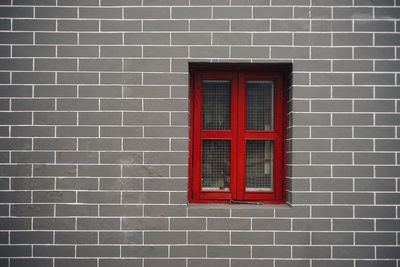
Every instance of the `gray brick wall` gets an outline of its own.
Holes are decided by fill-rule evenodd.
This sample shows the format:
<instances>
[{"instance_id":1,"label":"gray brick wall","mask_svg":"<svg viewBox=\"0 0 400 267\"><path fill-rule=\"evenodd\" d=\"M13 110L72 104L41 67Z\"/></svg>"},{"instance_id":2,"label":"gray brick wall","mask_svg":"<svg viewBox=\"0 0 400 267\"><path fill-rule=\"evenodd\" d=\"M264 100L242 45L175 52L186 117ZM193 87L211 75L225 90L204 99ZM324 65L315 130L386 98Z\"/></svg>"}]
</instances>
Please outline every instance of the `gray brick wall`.
<instances>
[{"instance_id":1,"label":"gray brick wall","mask_svg":"<svg viewBox=\"0 0 400 267\"><path fill-rule=\"evenodd\" d=\"M195 266L241 267L245 266L354 267L400 267L400 128L400 0L50 0L0 0L0 266L80 267L139 266ZM188 62L284 62L293 64L288 104L287 153L287 205L271 206L187 205L188 163Z\"/></svg>"}]
</instances>

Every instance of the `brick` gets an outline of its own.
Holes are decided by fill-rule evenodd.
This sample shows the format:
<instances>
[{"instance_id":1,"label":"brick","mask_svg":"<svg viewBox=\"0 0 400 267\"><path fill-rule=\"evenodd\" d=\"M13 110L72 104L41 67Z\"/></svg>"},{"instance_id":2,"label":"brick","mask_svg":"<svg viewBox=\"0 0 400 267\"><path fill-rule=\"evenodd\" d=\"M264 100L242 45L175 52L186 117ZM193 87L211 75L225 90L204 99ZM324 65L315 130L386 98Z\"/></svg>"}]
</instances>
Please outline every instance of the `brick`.
<instances>
[{"instance_id":1,"label":"brick","mask_svg":"<svg viewBox=\"0 0 400 267\"><path fill-rule=\"evenodd\" d=\"M78 216L83 217L94 216L98 216L98 209L97 205L68 204L57 204L56 207L56 215L60 217L65 216Z\"/></svg>"},{"instance_id":2,"label":"brick","mask_svg":"<svg viewBox=\"0 0 400 267\"><path fill-rule=\"evenodd\" d=\"M99 0L59 0L58 6L98 6L99 4Z\"/></svg>"},{"instance_id":3,"label":"brick","mask_svg":"<svg viewBox=\"0 0 400 267\"><path fill-rule=\"evenodd\" d=\"M160 264L164 264L162 265L173 267L171 266L182 267L186 266L186 261L183 259L145 259L144 262L144 266L147 267L153 267L160 266Z\"/></svg>"},{"instance_id":4,"label":"brick","mask_svg":"<svg viewBox=\"0 0 400 267\"><path fill-rule=\"evenodd\" d=\"M76 150L76 140L72 139L64 138L36 138L34 141L34 149L43 150Z\"/></svg>"},{"instance_id":5,"label":"brick","mask_svg":"<svg viewBox=\"0 0 400 267\"><path fill-rule=\"evenodd\" d=\"M33 229L42 230L74 230L75 228L75 219L73 218L65 218L60 217L56 218L34 218L33 223Z\"/></svg>"},{"instance_id":6,"label":"brick","mask_svg":"<svg viewBox=\"0 0 400 267\"><path fill-rule=\"evenodd\" d=\"M334 166L333 169L333 175L337 177L373 177L373 172L374 174L373 167L371 166L363 166L357 165L359 166Z\"/></svg>"},{"instance_id":7,"label":"brick","mask_svg":"<svg viewBox=\"0 0 400 267\"><path fill-rule=\"evenodd\" d=\"M10 243L13 244L26 244L30 243L41 244L52 244L53 242L53 236L52 232L45 232L41 231L41 232L36 231L32 231L26 232L21 231L17 232L14 232L10 233Z\"/></svg>"},{"instance_id":8,"label":"brick","mask_svg":"<svg viewBox=\"0 0 400 267\"><path fill-rule=\"evenodd\" d=\"M40 18L76 18L77 16L77 8L61 7L36 7L35 10L35 17Z\"/></svg>"},{"instance_id":9,"label":"brick","mask_svg":"<svg viewBox=\"0 0 400 267\"><path fill-rule=\"evenodd\" d=\"M139 127L132 127L126 126L120 127L116 127L110 126L112 127L101 127L100 132L100 136L103 137L138 137L142 136L142 129Z\"/></svg>"},{"instance_id":10,"label":"brick","mask_svg":"<svg viewBox=\"0 0 400 267\"><path fill-rule=\"evenodd\" d=\"M395 164L395 155L392 153L356 153L354 154L355 160L355 164Z\"/></svg>"},{"instance_id":11,"label":"brick","mask_svg":"<svg viewBox=\"0 0 400 267\"><path fill-rule=\"evenodd\" d=\"M23 70L32 71L33 62L32 59L0 59L0 70Z\"/></svg>"},{"instance_id":12,"label":"brick","mask_svg":"<svg viewBox=\"0 0 400 267\"><path fill-rule=\"evenodd\" d=\"M294 219L293 222L293 230L312 230L316 231L320 230L322 231L326 230L330 230L331 228L330 220L326 219Z\"/></svg>"},{"instance_id":13,"label":"brick","mask_svg":"<svg viewBox=\"0 0 400 267\"><path fill-rule=\"evenodd\" d=\"M229 244L229 232L211 232L209 231L205 232L199 231L195 231L197 232L189 232L188 235L188 243L191 244Z\"/></svg>"},{"instance_id":14,"label":"brick","mask_svg":"<svg viewBox=\"0 0 400 267\"><path fill-rule=\"evenodd\" d=\"M313 191L352 191L353 187L351 179L334 179L336 178L330 179L323 178L321 179L316 178L312 180L312 187L311 187Z\"/></svg>"},{"instance_id":15,"label":"brick","mask_svg":"<svg viewBox=\"0 0 400 267\"><path fill-rule=\"evenodd\" d=\"M1 248L0 253L0 257L31 257L31 246L21 245L2 245Z\"/></svg>"},{"instance_id":16,"label":"brick","mask_svg":"<svg viewBox=\"0 0 400 267\"><path fill-rule=\"evenodd\" d=\"M97 260L95 259L55 259L55 267L65 267L69 266L82 267L96 267L97 265Z\"/></svg>"},{"instance_id":17,"label":"brick","mask_svg":"<svg viewBox=\"0 0 400 267\"><path fill-rule=\"evenodd\" d=\"M105 32L109 31L114 32L123 32L136 31L140 31L142 26L142 25L141 21L134 20L130 21L125 21L107 20L103 20L105 21L101 21L101 31L105 31Z\"/></svg>"},{"instance_id":18,"label":"brick","mask_svg":"<svg viewBox=\"0 0 400 267\"><path fill-rule=\"evenodd\" d=\"M58 46L57 55L59 57L98 57L99 55L99 48L95 46Z\"/></svg>"},{"instance_id":19,"label":"brick","mask_svg":"<svg viewBox=\"0 0 400 267\"><path fill-rule=\"evenodd\" d=\"M169 205L167 208L163 205L152 205L150 206L145 206L144 209L144 216L155 217L178 217L185 216L186 214L186 207L182 205Z\"/></svg>"},{"instance_id":20,"label":"brick","mask_svg":"<svg viewBox=\"0 0 400 267\"><path fill-rule=\"evenodd\" d=\"M120 166L116 165L78 165L78 175L80 176L95 177L120 177L121 175L121 170Z\"/></svg>"},{"instance_id":21,"label":"brick","mask_svg":"<svg viewBox=\"0 0 400 267\"><path fill-rule=\"evenodd\" d=\"M297 59L298 58L303 59L307 59L310 57L309 50L308 48L300 47L296 46L298 47L272 47L271 50L271 58L293 58Z\"/></svg>"},{"instance_id":22,"label":"brick","mask_svg":"<svg viewBox=\"0 0 400 267\"><path fill-rule=\"evenodd\" d=\"M12 152L11 155L11 162L14 163L54 163L54 153L52 152Z\"/></svg>"},{"instance_id":23,"label":"brick","mask_svg":"<svg viewBox=\"0 0 400 267\"><path fill-rule=\"evenodd\" d=\"M398 173L400 168L397 166L377 166L376 169L376 177L395 177L396 175L396 173Z\"/></svg>"},{"instance_id":24,"label":"brick","mask_svg":"<svg viewBox=\"0 0 400 267\"><path fill-rule=\"evenodd\" d=\"M250 257L250 247L240 246L207 246L207 256L211 258L246 258Z\"/></svg>"},{"instance_id":25,"label":"brick","mask_svg":"<svg viewBox=\"0 0 400 267\"><path fill-rule=\"evenodd\" d=\"M122 229L125 230L167 230L168 228L168 219L166 218L123 218L122 221Z\"/></svg>"},{"instance_id":26,"label":"brick","mask_svg":"<svg viewBox=\"0 0 400 267\"><path fill-rule=\"evenodd\" d=\"M33 170L33 175L36 176L64 176L68 177L72 176L76 176L76 166L72 165L34 165Z\"/></svg>"},{"instance_id":27,"label":"brick","mask_svg":"<svg viewBox=\"0 0 400 267\"><path fill-rule=\"evenodd\" d=\"M189 25L188 21L182 20L144 20L143 23L143 30L146 31L188 31L189 27Z\"/></svg>"},{"instance_id":28,"label":"brick","mask_svg":"<svg viewBox=\"0 0 400 267\"><path fill-rule=\"evenodd\" d=\"M391 218L395 217L395 211L394 207L386 206L381 206L375 205L377 206L361 206L355 207L355 216L358 218Z\"/></svg>"},{"instance_id":29,"label":"brick","mask_svg":"<svg viewBox=\"0 0 400 267\"><path fill-rule=\"evenodd\" d=\"M193 32L200 31L228 31L230 27L229 26L229 21L227 20L191 20L190 23L190 31L195 31Z\"/></svg>"},{"instance_id":30,"label":"brick","mask_svg":"<svg viewBox=\"0 0 400 267\"><path fill-rule=\"evenodd\" d=\"M53 100L43 99L13 99L11 103L11 109L14 110L27 110L31 111L42 110L55 110L55 104Z\"/></svg>"},{"instance_id":31,"label":"brick","mask_svg":"<svg viewBox=\"0 0 400 267\"><path fill-rule=\"evenodd\" d=\"M80 230L120 230L120 219L118 218L78 218L77 221L77 229Z\"/></svg>"},{"instance_id":32,"label":"brick","mask_svg":"<svg viewBox=\"0 0 400 267\"><path fill-rule=\"evenodd\" d=\"M120 248L117 246L77 246L76 251L77 256L80 257L115 257L120 255Z\"/></svg>"},{"instance_id":33,"label":"brick","mask_svg":"<svg viewBox=\"0 0 400 267\"><path fill-rule=\"evenodd\" d=\"M92 7L88 8L82 7L84 8L79 8L79 18L83 18L96 19L94 18L101 19L121 19L122 17L123 9L121 8L116 8L110 7L112 8L100 7L102 8Z\"/></svg>"},{"instance_id":34,"label":"brick","mask_svg":"<svg viewBox=\"0 0 400 267\"><path fill-rule=\"evenodd\" d=\"M66 232L55 232L55 244L97 244L97 233L93 232L86 232L80 231L68 232L64 231Z\"/></svg>"},{"instance_id":35,"label":"brick","mask_svg":"<svg viewBox=\"0 0 400 267\"><path fill-rule=\"evenodd\" d=\"M282 32L286 32L291 31L295 32L300 31L309 31L310 29L310 21L306 20L271 20L271 31Z\"/></svg>"},{"instance_id":36,"label":"brick","mask_svg":"<svg viewBox=\"0 0 400 267\"><path fill-rule=\"evenodd\" d=\"M47 267L52 267L53 265L53 261L52 259L38 258L29 258L21 259L15 258L17 259L11 259L10 262L10 266L13 267L21 267L25 266L40 267L38 266ZM8 266L6 262L4 266Z\"/></svg>"},{"instance_id":37,"label":"brick","mask_svg":"<svg viewBox=\"0 0 400 267\"><path fill-rule=\"evenodd\" d=\"M331 230L340 231L372 231L374 228L374 222L373 220L359 219L333 219L333 225L332 223L333 229Z\"/></svg>"},{"instance_id":38,"label":"brick","mask_svg":"<svg viewBox=\"0 0 400 267\"><path fill-rule=\"evenodd\" d=\"M170 221L170 228L173 230L206 230L206 219L204 218L171 218Z\"/></svg>"},{"instance_id":39,"label":"brick","mask_svg":"<svg viewBox=\"0 0 400 267\"><path fill-rule=\"evenodd\" d=\"M121 97L122 95L122 86L109 86L103 85L95 86L88 85L84 86L80 86L79 91L79 95L81 98L84 97Z\"/></svg>"},{"instance_id":40,"label":"brick","mask_svg":"<svg viewBox=\"0 0 400 267\"><path fill-rule=\"evenodd\" d=\"M356 73L354 77L354 81L356 85L391 85L395 84L395 78L394 74L390 74L372 73Z\"/></svg>"},{"instance_id":41,"label":"brick","mask_svg":"<svg viewBox=\"0 0 400 267\"><path fill-rule=\"evenodd\" d=\"M231 50L231 56L234 58L268 58L269 56L269 52L266 48L262 47L243 47L237 46L239 47L232 47Z\"/></svg>"},{"instance_id":42,"label":"brick","mask_svg":"<svg viewBox=\"0 0 400 267\"><path fill-rule=\"evenodd\" d=\"M79 42L79 44L94 44L92 45L108 44L112 45L113 44L122 44L122 35L123 34L119 33L101 32L103 33L85 33L84 35L80 35Z\"/></svg>"},{"instance_id":43,"label":"brick","mask_svg":"<svg viewBox=\"0 0 400 267\"><path fill-rule=\"evenodd\" d=\"M356 233L355 236L355 243L361 245L395 245L396 243L396 235L392 233Z\"/></svg>"},{"instance_id":44,"label":"brick","mask_svg":"<svg viewBox=\"0 0 400 267\"><path fill-rule=\"evenodd\" d=\"M254 246L253 249L252 254L253 258L285 258L290 257L291 253L291 248L288 246Z\"/></svg>"},{"instance_id":45,"label":"brick","mask_svg":"<svg viewBox=\"0 0 400 267\"><path fill-rule=\"evenodd\" d=\"M2 203L28 203L32 202L30 200L31 196L30 192L15 192L5 191L0 193L0 198Z\"/></svg>"},{"instance_id":46,"label":"brick","mask_svg":"<svg viewBox=\"0 0 400 267\"><path fill-rule=\"evenodd\" d=\"M333 203L336 204L373 204L374 200L374 198L373 194L367 193L334 193L333 196Z\"/></svg>"},{"instance_id":47,"label":"brick","mask_svg":"<svg viewBox=\"0 0 400 267\"><path fill-rule=\"evenodd\" d=\"M334 7L333 10L333 18L336 19L372 19L373 15L373 10L372 8L360 7Z\"/></svg>"},{"instance_id":48,"label":"brick","mask_svg":"<svg viewBox=\"0 0 400 267\"><path fill-rule=\"evenodd\" d=\"M329 193L301 193L293 192L291 197L291 201L294 203L299 204L330 204L331 202L331 198ZM313 174L309 174L311 175L305 175L308 176L313 176ZM319 175L322 176L324 175Z\"/></svg>"},{"instance_id":49,"label":"brick","mask_svg":"<svg viewBox=\"0 0 400 267\"><path fill-rule=\"evenodd\" d=\"M26 217L38 217L49 216L53 216L54 212L54 207L53 205L43 204L15 204L11 206L11 216Z\"/></svg>"},{"instance_id":50,"label":"brick","mask_svg":"<svg viewBox=\"0 0 400 267\"><path fill-rule=\"evenodd\" d=\"M355 21L354 24L354 29L355 31L366 32L374 31L375 32L387 32L394 31L394 23L390 21L378 21L380 20L375 21L361 20L359 21Z\"/></svg>"},{"instance_id":51,"label":"brick","mask_svg":"<svg viewBox=\"0 0 400 267\"><path fill-rule=\"evenodd\" d=\"M293 257L298 258L327 258L331 257L331 251L329 247L321 246L320 247L316 246L294 246L293 249Z\"/></svg>"},{"instance_id":52,"label":"brick","mask_svg":"<svg viewBox=\"0 0 400 267\"><path fill-rule=\"evenodd\" d=\"M360 258L362 259L373 258L375 253L373 247L354 247L345 246L341 247L333 247L333 257L338 258L351 258L355 259Z\"/></svg>"},{"instance_id":53,"label":"brick","mask_svg":"<svg viewBox=\"0 0 400 267\"><path fill-rule=\"evenodd\" d=\"M126 231L122 232L101 232L99 236L99 243L102 244L138 244L142 243L142 234L139 232L133 232Z\"/></svg>"},{"instance_id":54,"label":"brick","mask_svg":"<svg viewBox=\"0 0 400 267\"><path fill-rule=\"evenodd\" d=\"M125 8L124 11L124 18L127 19L166 19L170 18L170 8L166 7L135 7L133 8Z\"/></svg>"},{"instance_id":55,"label":"brick","mask_svg":"<svg viewBox=\"0 0 400 267\"><path fill-rule=\"evenodd\" d=\"M105 125L121 125L122 123L122 113L120 112L83 112L79 114L79 125L96 125L100 124Z\"/></svg>"},{"instance_id":56,"label":"brick","mask_svg":"<svg viewBox=\"0 0 400 267\"><path fill-rule=\"evenodd\" d=\"M142 209L142 207L133 205L107 205L109 204L100 207L100 216L104 216L115 217L120 216L118 217L125 216L140 216L143 214Z\"/></svg>"},{"instance_id":57,"label":"brick","mask_svg":"<svg viewBox=\"0 0 400 267\"><path fill-rule=\"evenodd\" d=\"M250 18L251 16L251 8L249 7L213 7L213 18L215 19L219 19L223 18L227 19L228 18L232 19L245 18Z\"/></svg>"},{"instance_id":58,"label":"brick","mask_svg":"<svg viewBox=\"0 0 400 267\"><path fill-rule=\"evenodd\" d=\"M355 183L355 187L356 191L393 191L395 187L395 182L391 179L381 179L377 180L373 179L357 179Z\"/></svg>"},{"instance_id":59,"label":"brick","mask_svg":"<svg viewBox=\"0 0 400 267\"><path fill-rule=\"evenodd\" d=\"M44 257L74 257L75 255L75 251L74 246L65 246L41 245L39 246L33 246L33 256Z\"/></svg>"},{"instance_id":60,"label":"brick","mask_svg":"<svg viewBox=\"0 0 400 267\"><path fill-rule=\"evenodd\" d=\"M352 30L352 21L348 20L312 20L311 23L311 29L312 31L325 32L351 32Z\"/></svg>"},{"instance_id":61,"label":"brick","mask_svg":"<svg viewBox=\"0 0 400 267\"><path fill-rule=\"evenodd\" d=\"M353 216L353 212L351 207L345 206L314 206L316 207L312 207L312 217L325 217L330 218L334 217L338 218L343 217L351 217Z\"/></svg>"},{"instance_id":62,"label":"brick","mask_svg":"<svg viewBox=\"0 0 400 267\"><path fill-rule=\"evenodd\" d=\"M10 30L11 28L11 19L0 19L0 30ZM9 49L8 49L4 47L5 48L0 48L2 49L1 52L5 54L1 55L4 56L8 54L9 54Z\"/></svg>"},{"instance_id":63,"label":"brick","mask_svg":"<svg viewBox=\"0 0 400 267\"><path fill-rule=\"evenodd\" d=\"M100 79L100 83L105 84L122 84L126 85L135 84L140 84L141 82L141 76L143 75L136 73L101 73Z\"/></svg>"},{"instance_id":64,"label":"brick","mask_svg":"<svg viewBox=\"0 0 400 267\"><path fill-rule=\"evenodd\" d=\"M0 225L2 230L31 230L31 219L29 218L16 218L7 217L3 218L0 218Z\"/></svg>"},{"instance_id":65,"label":"brick","mask_svg":"<svg viewBox=\"0 0 400 267\"><path fill-rule=\"evenodd\" d=\"M353 260L344 260L336 259L334 260L313 260L312 263L315 266L319 266L336 267L340 267L338 266L346 267L350 267L354 265Z\"/></svg>"},{"instance_id":66,"label":"brick","mask_svg":"<svg viewBox=\"0 0 400 267\"><path fill-rule=\"evenodd\" d=\"M30 165L14 164L9 164L7 165L0 165L0 176L31 176L31 167Z\"/></svg>"},{"instance_id":67,"label":"brick","mask_svg":"<svg viewBox=\"0 0 400 267\"><path fill-rule=\"evenodd\" d=\"M334 33L333 36L333 45L336 46L368 46L372 45L372 35L369 33Z\"/></svg>"},{"instance_id":68,"label":"brick","mask_svg":"<svg viewBox=\"0 0 400 267\"><path fill-rule=\"evenodd\" d=\"M144 243L147 244L182 244L186 243L186 233L182 232L179 232L169 231L167 232L144 232Z\"/></svg>"},{"instance_id":69,"label":"brick","mask_svg":"<svg viewBox=\"0 0 400 267\"><path fill-rule=\"evenodd\" d=\"M50 178L19 178L17 179L12 179L11 184L11 189L14 190L39 190L54 189L54 179ZM7 190L9 186L7 184Z\"/></svg>"},{"instance_id":70,"label":"brick","mask_svg":"<svg viewBox=\"0 0 400 267\"><path fill-rule=\"evenodd\" d=\"M28 17L26 18L33 17L33 8L31 7L2 7L0 14L1 17L17 18Z\"/></svg>"},{"instance_id":71,"label":"brick","mask_svg":"<svg viewBox=\"0 0 400 267\"><path fill-rule=\"evenodd\" d=\"M128 166L123 166L123 176L126 177L126 176L131 177L168 177L169 173L168 168L167 166L147 165L126 165Z\"/></svg>"},{"instance_id":72,"label":"brick","mask_svg":"<svg viewBox=\"0 0 400 267\"><path fill-rule=\"evenodd\" d=\"M147 58L145 59L124 59L123 64L123 69L126 71L130 71L151 72L170 72L170 59L157 59ZM130 87L124 90L124 94L125 92L129 93L141 90L145 91L145 87L141 87ZM151 97L161 97L157 94L155 94ZM163 87L158 87L154 86L155 89ZM186 40L186 35L184 35L184 39ZM152 90L152 87L147 88ZM129 96L131 94L125 95L125 96ZM134 96L136 95L131 95Z\"/></svg>"},{"instance_id":73,"label":"brick","mask_svg":"<svg viewBox=\"0 0 400 267\"><path fill-rule=\"evenodd\" d=\"M290 230L291 228L291 224L290 220L282 219L253 219L252 224L252 229L255 230Z\"/></svg>"},{"instance_id":74,"label":"brick","mask_svg":"<svg viewBox=\"0 0 400 267\"><path fill-rule=\"evenodd\" d=\"M55 77L54 72L14 72L12 78L12 83L17 84L54 84L55 82Z\"/></svg>"},{"instance_id":75,"label":"brick","mask_svg":"<svg viewBox=\"0 0 400 267\"><path fill-rule=\"evenodd\" d=\"M247 32L258 31L264 31L265 29L269 29L270 24L269 21L265 20L259 20L261 21L255 20L232 20L231 23L231 31L243 31Z\"/></svg>"},{"instance_id":76,"label":"brick","mask_svg":"<svg viewBox=\"0 0 400 267\"><path fill-rule=\"evenodd\" d=\"M79 111L84 110L82 111L93 110L97 110L99 109L98 100L92 99L58 99L57 102L57 108L58 110L67 111Z\"/></svg>"},{"instance_id":77,"label":"brick","mask_svg":"<svg viewBox=\"0 0 400 267\"><path fill-rule=\"evenodd\" d=\"M97 84L99 80L99 74L97 73L74 72L73 72L61 72L57 73L57 84Z\"/></svg>"},{"instance_id":78,"label":"brick","mask_svg":"<svg viewBox=\"0 0 400 267\"><path fill-rule=\"evenodd\" d=\"M65 44L77 44L77 34L75 33L54 32L53 32L39 32L35 34L35 43L38 44L58 44L56 45Z\"/></svg>"},{"instance_id":79,"label":"brick","mask_svg":"<svg viewBox=\"0 0 400 267\"><path fill-rule=\"evenodd\" d=\"M99 22L93 20L89 21L75 20L77 21L71 20L59 20L58 22L58 26L57 26L59 31L73 31L77 32L86 31L84 32L91 31L99 31Z\"/></svg>"},{"instance_id":80,"label":"brick","mask_svg":"<svg viewBox=\"0 0 400 267\"><path fill-rule=\"evenodd\" d=\"M78 178L73 179L65 178L58 178L57 181L57 188L63 190L63 189L68 190L93 190L98 188L98 183L96 179Z\"/></svg>"},{"instance_id":81,"label":"brick","mask_svg":"<svg viewBox=\"0 0 400 267\"><path fill-rule=\"evenodd\" d=\"M229 54L229 48L227 47L210 47L194 46L196 47L191 47L190 52L190 57L197 58L204 58L213 57L224 58L228 58Z\"/></svg>"},{"instance_id":82,"label":"brick","mask_svg":"<svg viewBox=\"0 0 400 267\"><path fill-rule=\"evenodd\" d=\"M166 257L168 254L168 247L166 246L122 246L121 250L123 258L124 257Z\"/></svg>"},{"instance_id":83,"label":"brick","mask_svg":"<svg viewBox=\"0 0 400 267\"><path fill-rule=\"evenodd\" d=\"M141 259L99 259L99 267L115 266L119 267L128 266L141 266L143 260Z\"/></svg>"},{"instance_id":84,"label":"brick","mask_svg":"<svg viewBox=\"0 0 400 267\"><path fill-rule=\"evenodd\" d=\"M386 46L397 45L399 42L400 36L399 34L383 33L376 33L375 36L375 45L381 46L385 45Z\"/></svg>"},{"instance_id":85,"label":"brick","mask_svg":"<svg viewBox=\"0 0 400 267\"><path fill-rule=\"evenodd\" d=\"M390 267L394 267L396 264L396 262L385 259L386 260L357 260L356 262L356 266L359 267L370 267L375 266Z\"/></svg>"},{"instance_id":86,"label":"brick","mask_svg":"<svg viewBox=\"0 0 400 267\"><path fill-rule=\"evenodd\" d=\"M202 19L211 18L211 7L172 7L172 10L171 17L177 19L182 19L186 18L191 19Z\"/></svg>"},{"instance_id":87,"label":"brick","mask_svg":"<svg viewBox=\"0 0 400 267\"><path fill-rule=\"evenodd\" d=\"M171 246L170 251L171 257L205 257L206 255L206 247L204 246Z\"/></svg>"},{"instance_id":88,"label":"brick","mask_svg":"<svg viewBox=\"0 0 400 267\"><path fill-rule=\"evenodd\" d=\"M100 179L100 189L103 190L138 190L142 188L142 183L141 179L129 178L103 178L105 179ZM123 192L123 200L122 200L124 203L124 196L125 194L129 194L129 192ZM138 194L137 191L136 194Z\"/></svg>"},{"instance_id":89,"label":"brick","mask_svg":"<svg viewBox=\"0 0 400 267\"><path fill-rule=\"evenodd\" d=\"M32 117L30 113L28 112L17 112L19 113L11 112L1 112L0 115L0 124L5 125L9 125L28 124L32 124Z\"/></svg>"},{"instance_id":90,"label":"brick","mask_svg":"<svg viewBox=\"0 0 400 267\"><path fill-rule=\"evenodd\" d=\"M125 125L168 125L169 121L169 117L168 113L154 112L131 112L127 113L124 113L124 117L123 120Z\"/></svg>"}]
</instances>

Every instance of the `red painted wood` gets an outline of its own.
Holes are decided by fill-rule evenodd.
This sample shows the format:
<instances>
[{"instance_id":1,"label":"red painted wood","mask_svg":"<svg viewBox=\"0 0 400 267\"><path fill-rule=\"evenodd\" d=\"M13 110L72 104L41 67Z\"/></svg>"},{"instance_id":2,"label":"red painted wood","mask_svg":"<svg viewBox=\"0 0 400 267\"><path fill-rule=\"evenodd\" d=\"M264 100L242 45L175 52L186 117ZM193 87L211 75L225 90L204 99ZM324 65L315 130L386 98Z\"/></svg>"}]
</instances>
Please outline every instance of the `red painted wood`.
<instances>
[{"instance_id":1,"label":"red painted wood","mask_svg":"<svg viewBox=\"0 0 400 267\"><path fill-rule=\"evenodd\" d=\"M239 69L231 70L211 70L203 69L191 71L190 110L190 146L189 169L189 202L196 203L228 203L232 201L254 201L269 204L283 203L285 199L285 128L286 118L285 99L283 72L261 71L244 71ZM201 186L202 160L202 140L231 140L231 180L230 192L224 191L203 191ZM231 80L231 129L222 131L202 131L202 88L203 80ZM274 80L274 129L267 131L246 131L246 80ZM246 154L246 140L270 140L274 142L273 191L245 191Z\"/></svg>"}]
</instances>

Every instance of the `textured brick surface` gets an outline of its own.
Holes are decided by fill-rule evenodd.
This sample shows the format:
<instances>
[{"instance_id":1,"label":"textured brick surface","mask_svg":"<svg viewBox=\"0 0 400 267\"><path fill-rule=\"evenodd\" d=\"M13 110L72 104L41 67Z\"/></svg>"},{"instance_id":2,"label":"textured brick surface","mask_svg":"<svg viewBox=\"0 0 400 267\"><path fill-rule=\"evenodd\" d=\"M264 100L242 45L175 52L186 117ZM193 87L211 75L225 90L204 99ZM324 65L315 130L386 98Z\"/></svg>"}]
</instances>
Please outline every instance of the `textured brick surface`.
<instances>
[{"instance_id":1,"label":"textured brick surface","mask_svg":"<svg viewBox=\"0 0 400 267\"><path fill-rule=\"evenodd\" d=\"M51 267L196 266L240 267L244 266L355 267L399 267L400 196L400 127L400 61L400 1L391 0L38 0L1 0L0 8L0 266L10 267L31 266ZM288 79L286 178L287 205L271 206L187 205L189 125L189 85L188 62L225 62L292 63L293 71Z\"/></svg>"}]
</instances>

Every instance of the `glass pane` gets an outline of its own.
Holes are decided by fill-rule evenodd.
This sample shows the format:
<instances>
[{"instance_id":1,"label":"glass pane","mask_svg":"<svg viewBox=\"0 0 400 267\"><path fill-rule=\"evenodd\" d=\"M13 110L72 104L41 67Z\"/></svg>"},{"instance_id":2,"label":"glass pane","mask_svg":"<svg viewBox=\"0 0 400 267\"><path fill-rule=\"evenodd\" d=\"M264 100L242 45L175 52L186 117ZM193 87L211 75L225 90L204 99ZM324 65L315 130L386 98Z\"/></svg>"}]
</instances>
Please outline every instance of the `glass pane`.
<instances>
[{"instance_id":1,"label":"glass pane","mask_svg":"<svg viewBox=\"0 0 400 267\"><path fill-rule=\"evenodd\" d=\"M203 140L202 161L202 190L218 190L229 191L230 187L230 140Z\"/></svg>"},{"instance_id":2,"label":"glass pane","mask_svg":"<svg viewBox=\"0 0 400 267\"><path fill-rule=\"evenodd\" d=\"M273 173L273 141L257 140L250 140L246 142L246 191L270 190L272 189Z\"/></svg>"},{"instance_id":3,"label":"glass pane","mask_svg":"<svg viewBox=\"0 0 400 267\"><path fill-rule=\"evenodd\" d=\"M246 85L247 99L247 123L246 130L273 130L273 81L247 81Z\"/></svg>"},{"instance_id":4,"label":"glass pane","mask_svg":"<svg viewBox=\"0 0 400 267\"><path fill-rule=\"evenodd\" d=\"M230 130L231 114L231 82L227 80L204 80L203 83L203 130Z\"/></svg>"}]
</instances>

